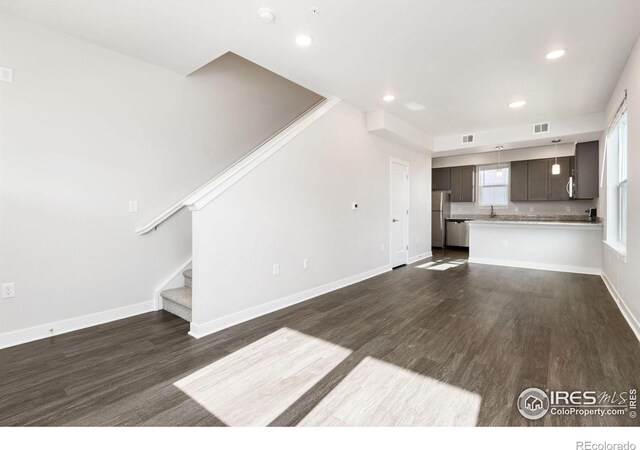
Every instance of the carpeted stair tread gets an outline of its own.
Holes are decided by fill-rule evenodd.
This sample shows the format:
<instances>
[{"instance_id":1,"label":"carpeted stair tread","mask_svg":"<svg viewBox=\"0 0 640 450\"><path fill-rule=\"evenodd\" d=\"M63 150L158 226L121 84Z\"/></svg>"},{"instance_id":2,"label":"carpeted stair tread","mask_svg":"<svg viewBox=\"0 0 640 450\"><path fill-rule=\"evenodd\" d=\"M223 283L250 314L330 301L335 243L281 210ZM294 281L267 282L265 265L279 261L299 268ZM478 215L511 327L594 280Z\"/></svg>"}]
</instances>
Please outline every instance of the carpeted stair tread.
<instances>
[{"instance_id":1,"label":"carpeted stair tread","mask_svg":"<svg viewBox=\"0 0 640 450\"><path fill-rule=\"evenodd\" d=\"M191 309L192 307L192 292L191 288L187 287L181 287L179 288L167 289L160 294L165 299L172 301L186 308Z\"/></svg>"},{"instance_id":2,"label":"carpeted stair tread","mask_svg":"<svg viewBox=\"0 0 640 450\"><path fill-rule=\"evenodd\" d=\"M191 279L192 277L192 269L187 269L183 272L183 277Z\"/></svg>"}]
</instances>

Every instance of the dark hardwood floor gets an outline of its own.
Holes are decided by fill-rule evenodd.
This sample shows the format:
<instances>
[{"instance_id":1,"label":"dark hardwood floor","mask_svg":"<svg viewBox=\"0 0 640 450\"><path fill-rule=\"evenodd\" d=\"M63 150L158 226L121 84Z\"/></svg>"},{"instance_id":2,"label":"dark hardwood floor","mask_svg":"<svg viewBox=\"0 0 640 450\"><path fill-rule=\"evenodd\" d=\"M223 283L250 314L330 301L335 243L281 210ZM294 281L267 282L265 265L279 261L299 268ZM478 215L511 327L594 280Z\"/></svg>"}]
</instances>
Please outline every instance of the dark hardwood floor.
<instances>
[{"instance_id":1,"label":"dark hardwood floor","mask_svg":"<svg viewBox=\"0 0 640 450\"><path fill-rule=\"evenodd\" d=\"M310 413L320 405L331 409L331 396L351 381L364 360L382 362L387 374L401 367L404 381L418 375L417 387L436 382L440 392L451 387L462 397L479 400L473 423L483 426L598 425L640 425L639 420L620 416L589 417L548 415L537 421L525 420L516 409L516 399L524 388L621 391L640 387L640 346L601 280L595 276L467 264L465 252L437 252L433 260L419 262L197 340L187 335L188 323L162 310L6 349L0 351L0 425L165 425L230 425L207 402L189 395L174 385L198 370L226 360L284 328L314 338L312 345L327 343L348 353L306 388L273 416L261 415L269 425L288 426L308 422ZM454 408L457 393L447 403L441 398L423 408ZM384 407L373 411L355 404L351 410L385 415ZM246 383L229 373L225 379L227 389L230 382ZM249 408L260 417L262 401ZM252 367L243 367L239 377L250 373ZM407 415L418 413L412 407L404 409ZM402 424L405 417L396 417L394 423ZM361 382L358 390L374 384ZM368 397L382 395L373 390Z\"/></svg>"}]
</instances>

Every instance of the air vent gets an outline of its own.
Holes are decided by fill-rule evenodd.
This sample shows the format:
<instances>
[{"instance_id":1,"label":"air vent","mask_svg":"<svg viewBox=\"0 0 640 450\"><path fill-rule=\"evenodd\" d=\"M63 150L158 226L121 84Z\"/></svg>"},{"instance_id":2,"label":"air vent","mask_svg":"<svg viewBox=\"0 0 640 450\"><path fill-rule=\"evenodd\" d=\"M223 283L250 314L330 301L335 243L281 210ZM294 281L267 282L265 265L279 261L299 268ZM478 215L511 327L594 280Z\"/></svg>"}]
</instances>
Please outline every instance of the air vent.
<instances>
[{"instance_id":1,"label":"air vent","mask_svg":"<svg viewBox=\"0 0 640 450\"><path fill-rule=\"evenodd\" d=\"M473 143L474 141L474 135L472 134L468 134L470 135L463 135L462 138L462 143L464 144Z\"/></svg>"},{"instance_id":2,"label":"air vent","mask_svg":"<svg viewBox=\"0 0 640 450\"><path fill-rule=\"evenodd\" d=\"M545 133L549 131L549 123L542 123L540 124L535 124L534 127L534 134Z\"/></svg>"}]
</instances>

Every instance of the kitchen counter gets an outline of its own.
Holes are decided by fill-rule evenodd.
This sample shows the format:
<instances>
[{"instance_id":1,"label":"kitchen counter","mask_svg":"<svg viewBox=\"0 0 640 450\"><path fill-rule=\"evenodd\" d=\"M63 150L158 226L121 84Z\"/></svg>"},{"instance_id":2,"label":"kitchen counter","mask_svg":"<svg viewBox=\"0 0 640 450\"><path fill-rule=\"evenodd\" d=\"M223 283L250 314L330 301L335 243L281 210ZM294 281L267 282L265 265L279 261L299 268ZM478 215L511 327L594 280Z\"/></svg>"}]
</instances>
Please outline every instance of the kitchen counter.
<instances>
[{"instance_id":1,"label":"kitchen counter","mask_svg":"<svg viewBox=\"0 0 640 450\"><path fill-rule=\"evenodd\" d=\"M498 215L494 217L490 217L486 215L461 215L449 218L446 220L455 221L468 221L477 224L518 224L541 225L560 225L581 226L602 228L603 224L602 220L598 218L596 221L591 221L587 216L565 215L552 216L534 215Z\"/></svg>"},{"instance_id":2,"label":"kitchen counter","mask_svg":"<svg viewBox=\"0 0 640 450\"><path fill-rule=\"evenodd\" d=\"M601 219L593 222L582 216L505 216L494 217L468 218L469 234L470 263L486 264L590 274L599 274L601 270L602 253L603 225Z\"/></svg>"},{"instance_id":3,"label":"kitchen counter","mask_svg":"<svg viewBox=\"0 0 640 450\"><path fill-rule=\"evenodd\" d=\"M602 228L603 224L601 220L596 221L578 220L568 220L546 219L513 219L491 218L484 219L470 219L475 224L491 224L527 225L556 226L558 225L576 227L581 227Z\"/></svg>"}]
</instances>

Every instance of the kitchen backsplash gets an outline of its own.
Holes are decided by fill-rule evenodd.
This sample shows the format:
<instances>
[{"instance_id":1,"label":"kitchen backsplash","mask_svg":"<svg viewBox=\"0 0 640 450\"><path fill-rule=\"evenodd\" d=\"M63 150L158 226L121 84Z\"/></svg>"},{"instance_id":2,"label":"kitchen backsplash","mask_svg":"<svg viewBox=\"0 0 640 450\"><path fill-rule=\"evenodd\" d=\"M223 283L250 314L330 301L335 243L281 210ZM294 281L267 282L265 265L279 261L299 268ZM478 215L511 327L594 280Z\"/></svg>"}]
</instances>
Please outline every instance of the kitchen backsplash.
<instances>
[{"instance_id":1,"label":"kitchen backsplash","mask_svg":"<svg viewBox=\"0 0 640 450\"><path fill-rule=\"evenodd\" d=\"M508 207L496 207L494 210L497 215L503 215L586 215L585 210L593 207L597 207L597 199L595 200L553 201L537 202L510 202ZM490 207L479 207L477 203L465 203L455 202L451 204L451 215L472 214L489 214Z\"/></svg>"}]
</instances>

